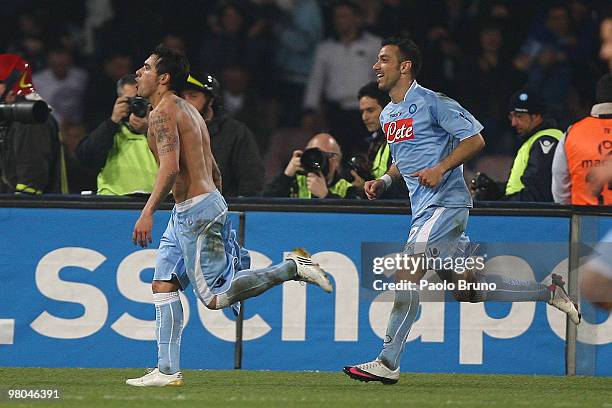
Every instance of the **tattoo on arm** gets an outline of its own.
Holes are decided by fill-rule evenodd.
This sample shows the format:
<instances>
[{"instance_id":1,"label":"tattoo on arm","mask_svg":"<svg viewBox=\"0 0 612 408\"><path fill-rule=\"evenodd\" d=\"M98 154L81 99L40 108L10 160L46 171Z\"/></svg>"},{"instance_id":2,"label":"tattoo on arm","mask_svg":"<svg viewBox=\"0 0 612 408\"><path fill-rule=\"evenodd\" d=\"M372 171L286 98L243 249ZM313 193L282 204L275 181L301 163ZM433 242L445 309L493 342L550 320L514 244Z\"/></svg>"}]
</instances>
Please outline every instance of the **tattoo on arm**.
<instances>
[{"instance_id":1,"label":"tattoo on arm","mask_svg":"<svg viewBox=\"0 0 612 408\"><path fill-rule=\"evenodd\" d=\"M160 111L151 120L151 126L154 132L156 139L158 154L163 155L176 151L179 145L179 141L177 131L175 126L172 122L170 117L166 112Z\"/></svg>"}]
</instances>

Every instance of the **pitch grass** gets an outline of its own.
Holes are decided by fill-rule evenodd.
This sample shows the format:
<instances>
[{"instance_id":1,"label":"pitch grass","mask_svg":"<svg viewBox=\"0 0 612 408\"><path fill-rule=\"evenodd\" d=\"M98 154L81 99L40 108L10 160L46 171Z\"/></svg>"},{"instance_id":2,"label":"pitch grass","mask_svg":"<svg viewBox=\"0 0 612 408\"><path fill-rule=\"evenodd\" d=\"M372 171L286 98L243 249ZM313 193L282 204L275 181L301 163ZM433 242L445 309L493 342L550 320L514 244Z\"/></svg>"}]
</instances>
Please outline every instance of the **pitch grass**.
<instances>
[{"instance_id":1,"label":"pitch grass","mask_svg":"<svg viewBox=\"0 0 612 408\"><path fill-rule=\"evenodd\" d=\"M316 372L222 371L184 371L185 385L179 388L132 388L124 384L125 378L140 376L144 371L131 369L46 369L0 368L0 388L4 394L0 399L0 406L9 408L26 407L165 407L319 407L376 407L380 406L449 407L603 407L612 408L612 378L496 375L435 374L402 374L399 384L391 386L374 383L362 383L351 380L342 373ZM6 390L10 388L46 389L56 388L61 390L62 400L50 402L34 401L25 402L7 401Z\"/></svg>"}]
</instances>

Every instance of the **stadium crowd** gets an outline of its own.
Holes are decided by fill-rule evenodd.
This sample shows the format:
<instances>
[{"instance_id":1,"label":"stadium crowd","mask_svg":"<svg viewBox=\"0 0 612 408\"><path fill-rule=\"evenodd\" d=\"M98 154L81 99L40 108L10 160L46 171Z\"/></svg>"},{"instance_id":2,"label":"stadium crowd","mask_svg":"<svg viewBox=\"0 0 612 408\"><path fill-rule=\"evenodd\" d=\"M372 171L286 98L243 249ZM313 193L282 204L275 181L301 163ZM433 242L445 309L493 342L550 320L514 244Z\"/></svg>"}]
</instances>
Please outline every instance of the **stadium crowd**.
<instances>
[{"instance_id":1,"label":"stadium crowd","mask_svg":"<svg viewBox=\"0 0 612 408\"><path fill-rule=\"evenodd\" d=\"M592 106L612 102L609 92L596 92L598 78L612 70L612 15L607 1L451 0L422 1L412 0L193 0L177 2L92 0L77 2L67 1L28 0L5 4L0 10L0 52L17 54L31 65L34 89L50 105L61 134L69 191L74 194L86 190L119 194L146 193L151 184L150 175L141 185L108 185L109 177L129 177L131 166L108 168L123 157L117 150L123 141L145 137L147 120L129 115L127 98L120 88L158 42L184 51L193 65L189 88L183 96L197 107L210 128L214 155L221 157L221 171L234 187L224 192L227 196L362 197L363 183L389 155L381 148L379 126L368 121L374 107L364 108L360 89L376 79L372 69L383 37L407 31L423 51L423 69L417 81L460 101L484 126L485 152L467 165L466 178L486 179L491 190L500 183L499 193L480 198L495 199L512 196L523 201L552 201L554 193L516 195L522 188L529 189L529 168L516 169L516 161L528 138L546 128L564 131L574 123L592 114ZM313 146L312 137L322 133L330 148L322 156L333 171L315 176L300 175L302 149ZM544 160L524 152L527 167L537 158L534 185L551 184L554 149L549 154L547 142L556 146L560 136L528 144L541 147ZM518 121L523 114L542 116L542 121L524 130ZM146 156L147 172L151 173L151 154L133 150L124 160ZM563 195L557 202L571 202L565 166ZM521 105L524 94L542 103ZM94 161L86 148L100 148ZM33 192L60 192L39 187ZM403 190L388 198L406 197Z\"/></svg>"}]
</instances>

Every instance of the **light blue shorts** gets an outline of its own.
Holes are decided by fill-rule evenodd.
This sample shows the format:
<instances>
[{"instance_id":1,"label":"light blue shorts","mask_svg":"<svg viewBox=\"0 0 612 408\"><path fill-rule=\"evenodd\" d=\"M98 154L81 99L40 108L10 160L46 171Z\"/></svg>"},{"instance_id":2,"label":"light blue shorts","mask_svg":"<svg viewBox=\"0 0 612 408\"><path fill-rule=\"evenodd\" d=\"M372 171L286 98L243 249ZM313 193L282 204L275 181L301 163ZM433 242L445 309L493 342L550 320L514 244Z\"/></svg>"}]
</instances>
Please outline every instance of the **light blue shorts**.
<instances>
[{"instance_id":1,"label":"light blue shorts","mask_svg":"<svg viewBox=\"0 0 612 408\"><path fill-rule=\"evenodd\" d=\"M239 246L236 240L236 232L231 227L231 222L227 220L227 205L223 197L217 190L176 204L172 211L168 225L162 237L157 254L154 280L168 281L176 277L183 291L191 282L195 294L204 304L208 304L214 296L226 292L230 287L236 271L250 268L250 258L247 251Z\"/></svg>"},{"instance_id":2,"label":"light blue shorts","mask_svg":"<svg viewBox=\"0 0 612 408\"><path fill-rule=\"evenodd\" d=\"M464 232L466 228L469 215L469 209L464 207L460 208L451 208L435 206L430 206L413 219L408 239L403 252L413 255L425 254L428 257L436 257L443 258L456 256L465 253L470 243L469 237Z\"/></svg>"}]
</instances>

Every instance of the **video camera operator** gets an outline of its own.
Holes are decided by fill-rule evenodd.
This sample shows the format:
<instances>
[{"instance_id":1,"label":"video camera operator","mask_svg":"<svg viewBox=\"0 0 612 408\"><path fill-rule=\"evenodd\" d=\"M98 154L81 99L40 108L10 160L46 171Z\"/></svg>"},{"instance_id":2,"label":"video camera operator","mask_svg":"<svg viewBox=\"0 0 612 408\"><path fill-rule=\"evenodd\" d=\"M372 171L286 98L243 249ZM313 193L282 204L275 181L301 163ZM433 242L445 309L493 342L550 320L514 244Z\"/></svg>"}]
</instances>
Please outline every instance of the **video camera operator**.
<instances>
[{"instance_id":1,"label":"video camera operator","mask_svg":"<svg viewBox=\"0 0 612 408\"><path fill-rule=\"evenodd\" d=\"M99 171L97 178L97 195L115 195L148 194L152 192L158 168L156 160L148 146L147 138L149 103L143 98L137 97L136 79L134 74L127 74L117 82L117 98L110 118L101 123L91 134L82 140L76 149L76 158L83 166Z\"/></svg>"},{"instance_id":2,"label":"video camera operator","mask_svg":"<svg viewBox=\"0 0 612 408\"><path fill-rule=\"evenodd\" d=\"M33 194L52 193L57 194L68 192L68 186L58 124L50 113L48 106L34 89L32 82L32 73L30 65L17 54L0 54L0 193Z\"/></svg>"},{"instance_id":3,"label":"video camera operator","mask_svg":"<svg viewBox=\"0 0 612 408\"><path fill-rule=\"evenodd\" d=\"M265 187L263 195L269 197L317 198L359 198L359 190L346 180L340 177L342 153L337 141L330 135L326 133L319 133L310 140L305 150L295 150L285 170L272 182Z\"/></svg>"}]
</instances>

